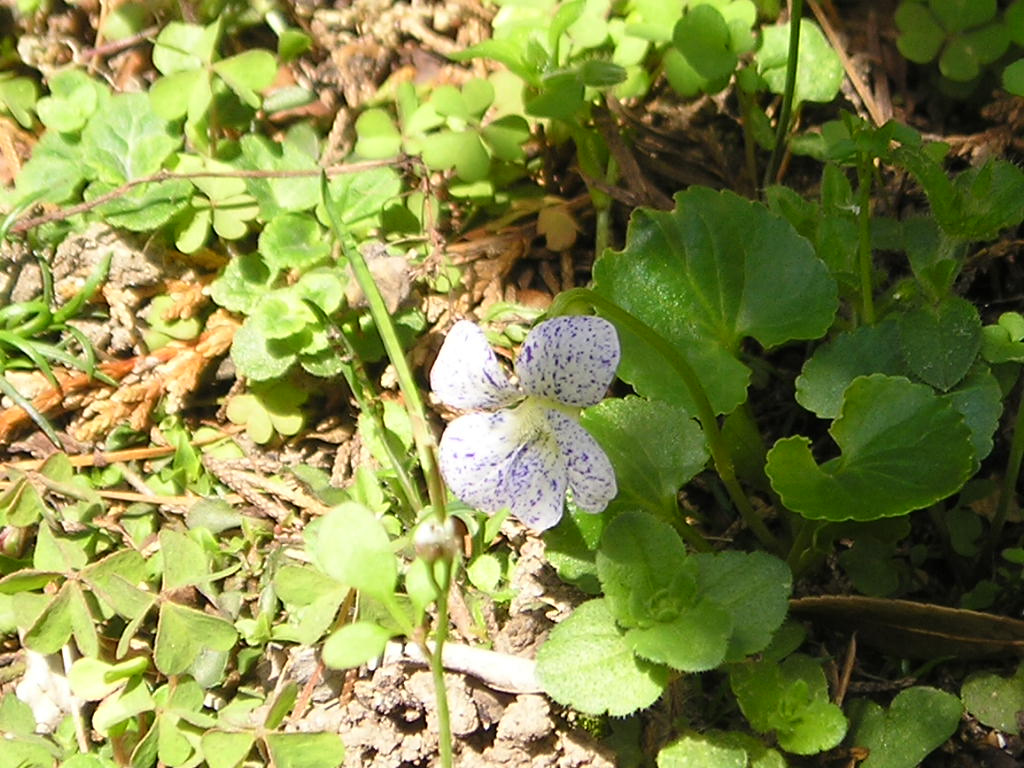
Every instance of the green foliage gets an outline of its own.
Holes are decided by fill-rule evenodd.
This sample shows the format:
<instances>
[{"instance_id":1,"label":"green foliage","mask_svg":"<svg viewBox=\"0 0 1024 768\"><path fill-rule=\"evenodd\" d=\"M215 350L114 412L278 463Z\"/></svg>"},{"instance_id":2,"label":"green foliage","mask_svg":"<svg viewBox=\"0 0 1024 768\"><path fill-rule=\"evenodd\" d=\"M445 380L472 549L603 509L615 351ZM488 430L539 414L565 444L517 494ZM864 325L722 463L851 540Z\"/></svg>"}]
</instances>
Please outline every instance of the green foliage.
<instances>
[{"instance_id":1,"label":"green foliage","mask_svg":"<svg viewBox=\"0 0 1024 768\"><path fill-rule=\"evenodd\" d=\"M812 458L807 437L781 438L768 453L766 469L775 490L779 493L787 507L811 519L846 520L867 520L900 515L933 503L960 489L972 470L974 459L970 432L961 415L951 403L936 396L930 389L902 378L877 374L855 379L845 390L840 415L829 430L842 454L818 466Z\"/></svg>"},{"instance_id":2,"label":"green foliage","mask_svg":"<svg viewBox=\"0 0 1024 768\"><path fill-rule=\"evenodd\" d=\"M940 71L944 77L956 82L968 82L976 79L985 66L998 60L1006 51L1010 42L1010 31L1008 26L996 19L997 5L995 0L984 0L980 2L964 2L957 0L904 0L896 10L895 21L900 34L897 42L898 48L907 59L919 63L927 63L938 57Z\"/></svg>"},{"instance_id":3,"label":"green foliage","mask_svg":"<svg viewBox=\"0 0 1024 768\"><path fill-rule=\"evenodd\" d=\"M851 703L851 720L853 724L849 740L851 744L868 748L870 752L864 768L913 768L926 756L952 736L961 718L962 706L959 700L951 694L929 687L917 686L903 691L894 698L888 710L869 700L863 699Z\"/></svg>"},{"instance_id":4,"label":"green foliage","mask_svg":"<svg viewBox=\"0 0 1024 768\"><path fill-rule=\"evenodd\" d=\"M840 709L829 701L827 684L820 662L808 656L796 654L786 658L780 663L771 660L751 661L732 667L729 674L730 685L744 714L754 729L762 733L774 731L780 746L787 751L802 755L813 754L829 749L839 744L847 730L847 721Z\"/></svg>"},{"instance_id":5,"label":"green foliage","mask_svg":"<svg viewBox=\"0 0 1024 768\"><path fill-rule=\"evenodd\" d=\"M729 193L694 187L676 196L676 208L670 213L637 208L630 223L625 250L601 254L594 267L595 291L610 298L655 329L692 364L716 412L728 413L745 400L750 371L737 357L743 338L752 337L766 347L822 335L832 322L837 304L835 281L807 243L789 225L762 206ZM646 397L680 404L692 412L694 407L686 390L664 376L664 363L644 341L619 328L624 357L618 374ZM778 281L786 283L787 291L774 290Z\"/></svg>"},{"instance_id":6,"label":"green foliage","mask_svg":"<svg viewBox=\"0 0 1024 768\"><path fill-rule=\"evenodd\" d=\"M218 49L223 31L223 21L219 18L207 27L181 22L170 22L161 31L154 46L153 64L163 76L152 85L149 97L157 114L170 122L185 118L185 133L196 149L207 150L211 148L211 134L227 126L244 127L256 109L261 106L260 92L271 84L276 73L276 63L272 53L259 49L251 49L225 59L218 58Z\"/></svg>"},{"instance_id":7,"label":"green foliage","mask_svg":"<svg viewBox=\"0 0 1024 768\"><path fill-rule=\"evenodd\" d=\"M800 36L794 104L805 102L831 102L838 94L844 73L838 54L830 46L821 31L814 23L804 19L800 26ZM783 25L767 27L764 31L762 44L755 57L758 72L773 93L782 94L785 90L785 83L788 53L789 22Z\"/></svg>"},{"instance_id":8,"label":"green foliage","mask_svg":"<svg viewBox=\"0 0 1024 768\"><path fill-rule=\"evenodd\" d=\"M667 668L685 672L705 671L764 649L785 617L791 584L788 569L782 562L761 553L689 556L672 527L645 513L629 511L619 514L604 530L596 556L597 574L605 597L585 604L557 628L538 655L538 675L547 693L558 701L589 713L626 714L648 705L666 684ZM583 636L591 637L596 646L590 655L573 657L568 648L581 645Z\"/></svg>"},{"instance_id":9,"label":"green foliage","mask_svg":"<svg viewBox=\"0 0 1024 768\"><path fill-rule=\"evenodd\" d=\"M495 99L495 89L489 80L472 79L460 89L449 85L436 88L427 99L421 101L410 82L399 84L396 96L400 127L395 126L387 112L380 108L367 110L360 115L355 126L358 139L355 148L356 155L370 159L394 157L401 149L407 154L420 156L428 169L442 171L453 170L460 180L467 183L479 182L490 176L493 162L522 163L526 156L522 146L529 136L529 125L522 116L510 115L484 120Z\"/></svg>"},{"instance_id":10,"label":"green foliage","mask_svg":"<svg viewBox=\"0 0 1024 768\"><path fill-rule=\"evenodd\" d=\"M971 673L963 683L960 694L963 705L970 714L985 725L1006 733L1013 733L1019 730L1018 713L1024 709L1024 668L1019 667L1011 677L1003 677L993 672L986 671Z\"/></svg>"}]
</instances>

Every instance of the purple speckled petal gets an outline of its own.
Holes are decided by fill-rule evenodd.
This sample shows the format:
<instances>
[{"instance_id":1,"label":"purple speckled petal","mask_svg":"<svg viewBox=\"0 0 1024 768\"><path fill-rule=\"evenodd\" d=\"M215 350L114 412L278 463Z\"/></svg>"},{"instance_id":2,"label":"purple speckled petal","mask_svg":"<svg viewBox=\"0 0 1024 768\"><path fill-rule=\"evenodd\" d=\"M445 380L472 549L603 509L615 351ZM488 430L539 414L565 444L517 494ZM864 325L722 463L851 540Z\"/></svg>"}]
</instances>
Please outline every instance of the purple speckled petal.
<instances>
[{"instance_id":1,"label":"purple speckled petal","mask_svg":"<svg viewBox=\"0 0 1024 768\"><path fill-rule=\"evenodd\" d=\"M581 510L595 514L603 511L617 492L617 485L613 466L604 451L594 438L578 423L570 417L557 411L548 411L548 419L566 464L569 484L573 492L574 501Z\"/></svg>"},{"instance_id":2,"label":"purple speckled petal","mask_svg":"<svg viewBox=\"0 0 1024 768\"><path fill-rule=\"evenodd\" d=\"M531 529L542 531L557 525L563 514L568 478L565 462L553 433L546 424L544 429L534 432L529 441L525 443L511 464L505 480L505 491L510 499L510 513Z\"/></svg>"},{"instance_id":3,"label":"purple speckled petal","mask_svg":"<svg viewBox=\"0 0 1024 768\"><path fill-rule=\"evenodd\" d=\"M448 424L442 436L439 447L439 461L442 474L451 491L468 505L492 514L510 505L511 501L505 491L505 478L514 459L529 436L529 426L521 421L514 410L504 410L493 413L473 413L462 415Z\"/></svg>"},{"instance_id":4,"label":"purple speckled petal","mask_svg":"<svg viewBox=\"0 0 1024 768\"><path fill-rule=\"evenodd\" d=\"M515 365L521 388L525 393L549 398L568 405L582 407L594 405L604 397L614 375L620 359L620 346L614 326L602 318L591 316L560 316L544 322L534 327L527 336Z\"/></svg>"},{"instance_id":5,"label":"purple speckled petal","mask_svg":"<svg viewBox=\"0 0 1024 768\"><path fill-rule=\"evenodd\" d=\"M440 469L449 487L461 501L491 514L508 506L511 513L529 527L540 531L555 525L561 517L568 480L565 464L544 409L526 403L518 408L490 413L472 413L461 416L448 425L440 442Z\"/></svg>"},{"instance_id":6,"label":"purple speckled petal","mask_svg":"<svg viewBox=\"0 0 1024 768\"><path fill-rule=\"evenodd\" d=\"M444 404L461 409L492 409L513 403L519 396L516 388L509 382L483 332L474 323L462 320L456 323L449 332L441 348L430 374L431 388Z\"/></svg>"}]
</instances>

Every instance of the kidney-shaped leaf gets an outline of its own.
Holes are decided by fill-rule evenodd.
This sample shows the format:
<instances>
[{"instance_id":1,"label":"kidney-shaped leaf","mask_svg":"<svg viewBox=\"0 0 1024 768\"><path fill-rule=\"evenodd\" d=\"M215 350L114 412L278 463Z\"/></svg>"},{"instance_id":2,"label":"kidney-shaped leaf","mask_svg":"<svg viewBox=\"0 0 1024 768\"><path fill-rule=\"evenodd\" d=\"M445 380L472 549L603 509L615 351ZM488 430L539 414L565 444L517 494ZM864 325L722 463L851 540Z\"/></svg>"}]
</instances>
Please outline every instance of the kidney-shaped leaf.
<instances>
[{"instance_id":1,"label":"kidney-shaped leaf","mask_svg":"<svg viewBox=\"0 0 1024 768\"><path fill-rule=\"evenodd\" d=\"M887 711L872 702L864 700L854 703L855 714L853 718L856 723L850 739L851 745L867 747L871 754L863 764L864 768L914 768L927 755L942 744L955 732L962 713L962 706L959 700L951 694L934 688L918 686L903 691L895 697Z\"/></svg>"},{"instance_id":2,"label":"kidney-shaped leaf","mask_svg":"<svg viewBox=\"0 0 1024 768\"><path fill-rule=\"evenodd\" d=\"M750 336L768 348L791 340L818 338L829 328L837 307L837 288L824 263L817 259L809 242L798 235L789 223L770 213L766 207L729 193L694 187L676 196L676 209L666 212L640 208L633 214L624 251L606 251L593 267L597 290L651 326L691 362L717 412L729 412L744 400L749 371L736 357L741 340ZM665 376L665 362L638 338L619 328L624 357L618 374L648 397L693 407L678 381Z\"/></svg>"},{"instance_id":3,"label":"kidney-shaped leaf","mask_svg":"<svg viewBox=\"0 0 1024 768\"><path fill-rule=\"evenodd\" d=\"M953 405L924 385L913 384L904 378L877 374L855 379L845 391L842 413L829 430L842 454L818 466L810 452L810 439L798 436L780 439L769 452L766 469L772 485L787 507L810 519L866 521L901 515L928 505L958 490L970 474L974 460L970 431Z\"/></svg>"}]
</instances>

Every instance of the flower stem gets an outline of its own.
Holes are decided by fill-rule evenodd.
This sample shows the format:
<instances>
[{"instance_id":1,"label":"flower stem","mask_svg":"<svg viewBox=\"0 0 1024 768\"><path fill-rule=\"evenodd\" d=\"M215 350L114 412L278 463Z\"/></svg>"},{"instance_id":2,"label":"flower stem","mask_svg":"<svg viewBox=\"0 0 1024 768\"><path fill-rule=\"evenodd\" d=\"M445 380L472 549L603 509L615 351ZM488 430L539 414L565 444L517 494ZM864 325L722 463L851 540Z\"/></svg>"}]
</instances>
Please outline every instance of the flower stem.
<instances>
[{"instance_id":1,"label":"flower stem","mask_svg":"<svg viewBox=\"0 0 1024 768\"><path fill-rule=\"evenodd\" d=\"M798 63L800 30L803 7L803 0L790 0L790 31L786 77L782 103L776 129L776 141L764 176L763 187L771 184L779 168L791 117L795 92Z\"/></svg>"},{"instance_id":2,"label":"flower stem","mask_svg":"<svg viewBox=\"0 0 1024 768\"><path fill-rule=\"evenodd\" d=\"M370 313L389 359L394 368L410 421L418 458L425 478L432 508L442 526L447 520L446 491L439 469L436 443L428 426L424 402L399 340L389 312L366 261L341 222L328 188L326 175L321 175L321 196L333 230L349 262L356 280L368 304ZM447 590L450 573L450 562L438 593L434 652L428 655L435 685L435 693L438 718L440 761L442 768L452 768L452 742L449 713L442 661L443 646L448 632Z\"/></svg>"},{"instance_id":3,"label":"flower stem","mask_svg":"<svg viewBox=\"0 0 1024 768\"><path fill-rule=\"evenodd\" d=\"M875 315L873 301L871 240L870 227L871 159L863 155L857 164L858 188L858 253L861 299L861 322L865 325L874 325Z\"/></svg>"},{"instance_id":4,"label":"flower stem","mask_svg":"<svg viewBox=\"0 0 1024 768\"><path fill-rule=\"evenodd\" d=\"M658 333L644 322L604 297L589 289L579 288L564 292L557 297L549 310L550 315L565 314L574 303L584 303L596 309L614 323L639 337L662 356L675 371L686 387L697 410L696 417L703 429L715 468L732 501L750 529L767 549L781 554L781 545L754 509L738 481L729 448L722 434L712 405L696 373L685 358Z\"/></svg>"}]
</instances>

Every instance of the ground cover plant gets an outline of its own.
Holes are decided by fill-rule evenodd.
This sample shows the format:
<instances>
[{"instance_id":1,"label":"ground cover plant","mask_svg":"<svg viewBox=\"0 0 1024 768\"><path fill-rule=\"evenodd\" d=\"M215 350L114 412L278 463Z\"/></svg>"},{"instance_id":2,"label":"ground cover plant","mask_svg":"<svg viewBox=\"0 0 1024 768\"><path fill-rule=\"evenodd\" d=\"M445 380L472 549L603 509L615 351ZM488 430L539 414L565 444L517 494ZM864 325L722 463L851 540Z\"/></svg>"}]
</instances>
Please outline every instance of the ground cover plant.
<instances>
[{"instance_id":1,"label":"ground cover plant","mask_svg":"<svg viewBox=\"0 0 1024 768\"><path fill-rule=\"evenodd\" d=\"M863 766L878 768L1012 763L1022 757L1024 556L1017 484L1024 455L1024 281L1016 264L1024 206L1018 64L1024 3L782 4L768 0L516 0L406 4L61 3L23 1L8 10L0 81L3 269L0 315L0 768L485 765Z\"/></svg>"}]
</instances>

